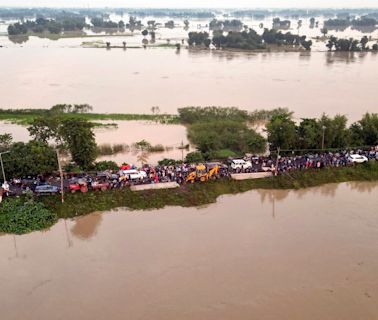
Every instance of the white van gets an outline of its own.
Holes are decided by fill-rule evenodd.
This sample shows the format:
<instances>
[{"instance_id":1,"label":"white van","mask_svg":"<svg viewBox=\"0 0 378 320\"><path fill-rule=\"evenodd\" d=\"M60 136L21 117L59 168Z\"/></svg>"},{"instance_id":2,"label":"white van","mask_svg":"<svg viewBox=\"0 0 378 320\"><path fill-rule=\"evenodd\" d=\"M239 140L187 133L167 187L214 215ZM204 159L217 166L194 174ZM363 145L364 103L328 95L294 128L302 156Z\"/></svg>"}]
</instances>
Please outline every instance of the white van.
<instances>
[{"instance_id":1,"label":"white van","mask_svg":"<svg viewBox=\"0 0 378 320\"><path fill-rule=\"evenodd\" d=\"M130 169L132 170L121 170L120 174L126 176L128 180L142 180L146 178L147 178L147 173L144 171L139 171L135 169Z\"/></svg>"}]
</instances>

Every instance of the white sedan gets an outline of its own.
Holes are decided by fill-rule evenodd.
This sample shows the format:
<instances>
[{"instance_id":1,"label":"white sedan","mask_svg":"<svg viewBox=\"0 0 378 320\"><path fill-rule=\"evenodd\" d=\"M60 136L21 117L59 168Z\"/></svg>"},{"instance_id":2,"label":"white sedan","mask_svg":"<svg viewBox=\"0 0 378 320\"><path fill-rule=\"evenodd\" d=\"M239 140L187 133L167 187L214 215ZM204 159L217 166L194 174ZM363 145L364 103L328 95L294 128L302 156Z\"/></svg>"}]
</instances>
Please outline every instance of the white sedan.
<instances>
[{"instance_id":1,"label":"white sedan","mask_svg":"<svg viewBox=\"0 0 378 320\"><path fill-rule=\"evenodd\" d=\"M240 170L244 169L245 170L253 167L250 161L246 161L242 159L234 159L232 160L231 161L231 168L235 170Z\"/></svg>"},{"instance_id":2,"label":"white sedan","mask_svg":"<svg viewBox=\"0 0 378 320\"><path fill-rule=\"evenodd\" d=\"M122 175L126 176L128 180L142 180L146 178L147 177L147 173L144 171L140 171L133 169L129 170L122 170L120 171L120 175Z\"/></svg>"},{"instance_id":3,"label":"white sedan","mask_svg":"<svg viewBox=\"0 0 378 320\"><path fill-rule=\"evenodd\" d=\"M365 156L357 154L353 154L348 157L348 160L353 163L363 163L368 162L368 158Z\"/></svg>"}]
</instances>

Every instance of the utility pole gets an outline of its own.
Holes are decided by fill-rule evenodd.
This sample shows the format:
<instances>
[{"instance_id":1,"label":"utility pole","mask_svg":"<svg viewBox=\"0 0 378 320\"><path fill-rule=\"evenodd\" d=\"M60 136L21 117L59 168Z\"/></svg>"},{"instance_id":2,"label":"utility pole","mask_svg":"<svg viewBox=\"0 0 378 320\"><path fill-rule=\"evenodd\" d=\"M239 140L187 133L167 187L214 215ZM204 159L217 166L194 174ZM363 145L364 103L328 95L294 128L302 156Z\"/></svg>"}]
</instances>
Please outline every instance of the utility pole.
<instances>
[{"instance_id":1,"label":"utility pole","mask_svg":"<svg viewBox=\"0 0 378 320\"><path fill-rule=\"evenodd\" d=\"M277 157L276 161L275 176L279 175L278 174L278 167L280 155L280 147L278 147L277 150Z\"/></svg>"},{"instance_id":2,"label":"utility pole","mask_svg":"<svg viewBox=\"0 0 378 320\"><path fill-rule=\"evenodd\" d=\"M4 180L4 184L6 182L6 178L4 168L2 157L3 154L6 154L10 152L8 151L0 153L0 162L2 170L2 176Z\"/></svg>"},{"instance_id":3,"label":"utility pole","mask_svg":"<svg viewBox=\"0 0 378 320\"><path fill-rule=\"evenodd\" d=\"M182 163L184 160L184 145L182 140L181 144L181 148L182 158Z\"/></svg>"},{"instance_id":4,"label":"utility pole","mask_svg":"<svg viewBox=\"0 0 378 320\"><path fill-rule=\"evenodd\" d=\"M56 153L57 157L58 166L60 174L61 186L61 202L64 203L64 182L62 169L60 161L58 149L56 149Z\"/></svg>"},{"instance_id":5,"label":"utility pole","mask_svg":"<svg viewBox=\"0 0 378 320\"><path fill-rule=\"evenodd\" d=\"M322 150L324 150L325 136L325 130L326 128L323 124L322 128L323 132L322 133Z\"/></svg>"}]
</instances>

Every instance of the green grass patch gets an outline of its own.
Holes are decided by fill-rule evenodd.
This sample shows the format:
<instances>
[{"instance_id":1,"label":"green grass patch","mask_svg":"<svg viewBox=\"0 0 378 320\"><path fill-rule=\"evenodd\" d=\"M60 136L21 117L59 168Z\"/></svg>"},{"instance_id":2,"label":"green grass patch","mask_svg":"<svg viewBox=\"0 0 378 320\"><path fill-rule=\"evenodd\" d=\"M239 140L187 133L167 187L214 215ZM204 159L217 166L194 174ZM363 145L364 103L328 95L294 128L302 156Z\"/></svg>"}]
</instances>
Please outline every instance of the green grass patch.
<instances>
[{"instance_id":1,"label":"green grass patch","mask_svg":"<svg viewBox=\"0 0 378 320\"><path fill-rule=\"evenodd\" d=\"M149 121L153 121L166 124L178 124L179 120L178 116L174 115L166 114L131 114L111 113L107 114L99 113L62 113L58 116L64 119L65 118L78 118L90 121L102 121L106 120L121 121L142 120ZM47 109L0 109L0 120L4 120L11 121L18 124L23 125L31 125L35 119L41 117L46 116Z\"/></svg>"}]
</instances>

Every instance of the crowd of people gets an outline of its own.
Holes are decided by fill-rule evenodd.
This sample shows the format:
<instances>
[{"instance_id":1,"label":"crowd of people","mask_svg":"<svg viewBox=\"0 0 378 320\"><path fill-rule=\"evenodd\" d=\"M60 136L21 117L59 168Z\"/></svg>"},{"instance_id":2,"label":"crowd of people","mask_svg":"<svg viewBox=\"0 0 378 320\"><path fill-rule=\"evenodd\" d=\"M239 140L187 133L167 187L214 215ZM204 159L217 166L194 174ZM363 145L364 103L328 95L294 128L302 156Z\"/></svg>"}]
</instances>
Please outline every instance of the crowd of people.
<instances>
[{"instance_id":1,"label":"crowd of people","mask_svg":"<svg viewBox=\"0 0 378 320\"><path fill-rule=\"evenodd\" d=\"M335 152L309 153L301 155L289 154L278 156L274 154L269 156L246 156L242 165L238 167L232 165L232 158L224 162L210 163L206 164L207 168L216 165L218 166L217 177L222 178L228 177L233 173L260 172L265 172L269 171L277 175L284 174L295 170L318 169L326 167L339 167L353 165L357 162L353 156L360 155L361 162L373 160L378 161L378 147L367 150L346 150ZM130 185L171 182L176 182L180 184L185 183L189 174L197 169L197 164L178 163L173 165L161 165L157 166L145 165L140 168L132 165L122 165L118 171L108 171L91 174L84 173L78 174L72 174L66 173L64 178L63 185L65 191L75 191L80 190L80 183L85 184L85 192L88 190L102 190L126 187ZM37 186L44 185L55 186L55 191L51 190L51 193L58 192L61 185L60 176L40 177L15 178L2 183L1 195L13 195L21 194L27 190L35 191ZM77 184L77 189L71 186Z\"/></svg>"},{"instance_id":2,"label":"crowd of people","mask_svg":"<svg viewBox=\"0 0 378 320\"><path fill-rule=\"evenodd\" d=\"M302 155L287 155L279 157L278 162L277 161L277 157L272 156L266 157L252 157L251 160L254 172L262 171L266 167L272 168L272 171L276 171L275 167L277 166L277 174L281 174L295 170L300 170L312 168L339 167L353 165L355 161L353 160L351 156L358 155L366 157L367 161L372 160L378 160L378 147L367 150L343 150L335 152L313 153L306 153Z\"/></svg>"}]
</instances>

